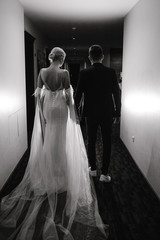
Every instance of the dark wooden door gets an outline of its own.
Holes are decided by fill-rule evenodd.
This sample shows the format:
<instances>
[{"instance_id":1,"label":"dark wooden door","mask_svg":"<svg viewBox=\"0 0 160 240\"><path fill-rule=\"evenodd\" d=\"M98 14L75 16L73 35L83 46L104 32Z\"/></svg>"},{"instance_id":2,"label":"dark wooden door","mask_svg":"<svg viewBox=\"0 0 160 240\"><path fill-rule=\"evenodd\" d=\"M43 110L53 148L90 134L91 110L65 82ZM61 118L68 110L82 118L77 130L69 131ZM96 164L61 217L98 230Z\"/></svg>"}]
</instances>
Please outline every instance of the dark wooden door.
<instances>
[{"instance_id":1,"label":"dark wooden door","mask_svg":"<svg viewBox=\"0 0 160 240\"><path fill-rule=\"evenodd\" d=\"M35 110L35 102L33 94L34 92L34 42L35 38L31 36L28 32L25 31L25 61L26 79L26 95L27 113L27 125L28 143L28 147L30 147L31 138L33 127L34 118Z\"/></svg>"}]
</instances>

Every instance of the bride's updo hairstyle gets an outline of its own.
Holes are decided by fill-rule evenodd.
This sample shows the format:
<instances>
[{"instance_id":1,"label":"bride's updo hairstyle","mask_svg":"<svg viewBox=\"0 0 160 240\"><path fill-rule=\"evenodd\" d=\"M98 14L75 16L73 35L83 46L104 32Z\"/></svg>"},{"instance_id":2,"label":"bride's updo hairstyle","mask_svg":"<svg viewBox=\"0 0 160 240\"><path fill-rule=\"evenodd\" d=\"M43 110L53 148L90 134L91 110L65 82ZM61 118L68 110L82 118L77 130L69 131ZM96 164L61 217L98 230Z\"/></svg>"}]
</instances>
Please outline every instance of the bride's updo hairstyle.
<instances>
[{"instance_id":1,"label":"bride's updo hairstyle","mask_svg":"<svg viewBox=\"0 0 160 240\"><path fill-rule=\"evenodd\" d=\"M48 57L48 58L50 61L51 62L57 61L61 62L64 61L64 60L66 56L66 54L63 49L59 48L60 47L56 47L52 49Z\"/></svg>"}]
</instances>

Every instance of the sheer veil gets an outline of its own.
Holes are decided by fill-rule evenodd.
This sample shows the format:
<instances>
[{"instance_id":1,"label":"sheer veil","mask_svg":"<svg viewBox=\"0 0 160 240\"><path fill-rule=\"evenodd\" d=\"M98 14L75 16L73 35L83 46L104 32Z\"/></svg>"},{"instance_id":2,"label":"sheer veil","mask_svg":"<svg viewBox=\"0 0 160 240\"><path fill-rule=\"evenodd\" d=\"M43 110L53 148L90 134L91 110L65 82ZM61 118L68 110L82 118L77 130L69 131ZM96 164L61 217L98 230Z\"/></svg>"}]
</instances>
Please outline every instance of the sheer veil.
<instances>
[{"instance_id":1,"label":"sheer veil","mask_svg":"<svg viewBox=\"0 0 160 240\"><path fill-rule=\"evenodd\" d=\"M45 104L48 109L53 102L55 106L60 106L61 111L53 115L58 119L44 126L40 118L38 103L36 108L29 161L23 178L20 184L8 195L2 199L0 213L0 226L12 228L13 232L8 239L27 240L35 239L48 240L80 240L96 240L107 239L107 235L104 230L104 226L98 211L98 205L93 183L90 177L88 167L88 160L84 143L74 103L72 86L68 90L62 89L52 92L46 89L36 89L35 96L37 91L41 91L41 97L47 99Z\"/></svg>"}]
</instances>

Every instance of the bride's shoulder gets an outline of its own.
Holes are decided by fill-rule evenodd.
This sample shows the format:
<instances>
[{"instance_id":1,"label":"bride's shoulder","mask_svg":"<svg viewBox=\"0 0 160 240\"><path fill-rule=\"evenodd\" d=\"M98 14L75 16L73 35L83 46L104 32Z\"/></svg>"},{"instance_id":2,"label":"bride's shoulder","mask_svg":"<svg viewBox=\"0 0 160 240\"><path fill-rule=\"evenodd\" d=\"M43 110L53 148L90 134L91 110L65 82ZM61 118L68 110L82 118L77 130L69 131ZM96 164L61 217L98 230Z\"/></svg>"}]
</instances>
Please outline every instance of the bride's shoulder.
<instances>
[{"instance_id":1,"label":"bride's shoulder","mask_svg":"<svg viewBox=\"0 0 160 240\"><path fill-rule=\"evenodd\" d=\"M61 71L64 77L65 76L69 76L69 71L66 69L61 69Z\"/></svg>"},{"instance_id":2,"label":"bride's shoulder","mask_svg":"<svg viewBox=\"0 0 160 240\"><path fill-rule=\"evenodd\" d=\"M41 76L45 77L51 74L50 71L51 70L47 67L48 68L41 68L40 72Z\"/></svg>"},{"instance_id":3,"label":"bride's shoulder","mask_svg":"<svg viewBox=\"0 0 160 240\"><path fill-rule=\"evenodd\" d=\"M68 73L70 72L66 69L62 69L60 70L64 73Z\"/></svg>"},{"instance_id":4,"label":"bride's shoulder","mask_svg":"<svg viewBox=\"0 0 160 240\"><path fill-rule=\"evenodd\" d=\"M42 73L46 72L48 69L49 68L41 68L40 71Z\"/></svg>"},{"instance_id":5,"label":"bride's shoulder","mask_svg":"<svg viewBox=\"0 0 160 240\"><path fill-rule=\"evenodd\" d=\"M41 71L45 71L49 68L48 67L46 68L41 68Z\"/></svg>"}]
</instances>

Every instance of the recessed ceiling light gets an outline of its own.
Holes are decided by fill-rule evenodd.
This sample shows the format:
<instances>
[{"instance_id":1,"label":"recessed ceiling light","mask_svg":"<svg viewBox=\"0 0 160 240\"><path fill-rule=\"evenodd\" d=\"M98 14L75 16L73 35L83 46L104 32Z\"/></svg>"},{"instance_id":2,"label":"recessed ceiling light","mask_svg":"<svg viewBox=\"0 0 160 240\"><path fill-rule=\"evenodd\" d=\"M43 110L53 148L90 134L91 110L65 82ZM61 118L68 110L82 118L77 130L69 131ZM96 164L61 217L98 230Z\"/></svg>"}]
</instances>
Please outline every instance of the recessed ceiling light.
<instances>
[{"instance_id":1,"label":"recessed ceiling light","mask_svg":"<svg viewBox=\"0 0 160 240\"><path fill-rule=\"evenodd\" d=\"M74 37L71 39L75 40L77 38Z\"/></svg>"},{"instance_id":2,"label":"recessed ceiling light","mask_svg":"<svg viewBox=\"0 0 160 240\"><path fill-rule=\"evenodd\" d=\"M76 27L72 27L72 30L76 30Z\"/></svg>"}]
</instances>

